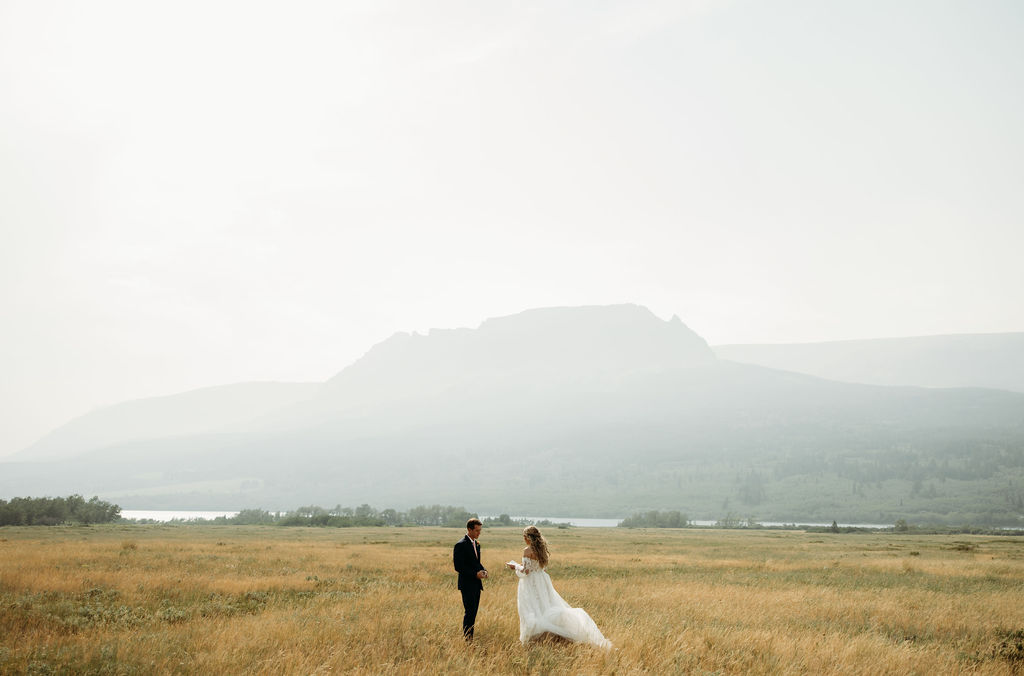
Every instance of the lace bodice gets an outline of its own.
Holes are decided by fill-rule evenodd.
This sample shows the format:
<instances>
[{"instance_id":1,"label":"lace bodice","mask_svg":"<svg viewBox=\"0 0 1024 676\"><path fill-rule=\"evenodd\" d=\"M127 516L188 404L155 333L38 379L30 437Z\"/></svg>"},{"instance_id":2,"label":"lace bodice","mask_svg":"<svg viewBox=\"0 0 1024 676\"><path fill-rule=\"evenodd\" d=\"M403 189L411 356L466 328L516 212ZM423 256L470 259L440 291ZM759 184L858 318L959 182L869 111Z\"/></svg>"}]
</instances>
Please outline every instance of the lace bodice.
<instances>
[{"instance_id":1,"label":"lace bodice","mask_svg":"<svg viewBox=\"0 0 1024 676\"><path fill-rule=\"evenodd\" d=\"M533 572L542 570L542 567L539 561L536 560L529 557L524 556L522 560L522 565L524 570L529 572Z\"/></svg>"}]
</instances>

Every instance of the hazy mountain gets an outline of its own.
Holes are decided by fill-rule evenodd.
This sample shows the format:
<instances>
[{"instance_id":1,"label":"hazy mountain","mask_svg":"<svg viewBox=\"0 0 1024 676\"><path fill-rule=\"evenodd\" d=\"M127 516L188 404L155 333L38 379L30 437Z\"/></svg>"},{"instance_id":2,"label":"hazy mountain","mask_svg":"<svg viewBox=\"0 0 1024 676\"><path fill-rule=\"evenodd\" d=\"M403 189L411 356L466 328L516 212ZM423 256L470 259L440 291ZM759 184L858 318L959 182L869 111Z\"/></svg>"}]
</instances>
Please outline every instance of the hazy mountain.
<instances>
[{"instance_id":1,"label":"hazy mountain","mask_svg":"<svg viewBox=\"0 0 1024 676\"><path fill-rule=\"evenodd\" d=\"M15 456L15 460L39 460L65 458L94 449L137 440L193 435L222 429L248 421L291 404L312 398L321 389L321 384L307 383L253 382L205 388L174 395L134 400L102 408L79 417L54 430Z\"/></svg>"},{"instance_id":2,"label":"hazy mountain","mask_svg":"<svg viewBox=\"0 0 1024 676\"><path fill-rule=\"evenodd\" d=\"M896 515L926 515L935 519L1011 521L1024 509L1024 493L1015 487L1024 477L1024 394L985 389L932 389L851 384L717 359L703 340L676 318L664 322L642 307L626 306L539 309L484 322L479 328L392 336L322 386L313 397L253 414L251 422L227 424L188 436L153 434L152 438L93 446L59 463L7 463L0 479L0 494L92 492L130 507L288 508L311 503L406 507L419 503L452 503L487 512L623 515L634 509L672 508L706 519L735 511L765 519L892 519Z\"/></svg>"},{"instance_id":3,"label":"hazy mountain","mask_svg":"<svg viewBox=\"0 0 1024 676\"><path fill-rule=\"evenodd\" d=\"M574 382L710 364L718 361L706 342L675 317L665 323L644 307L628 305L534 309L510 316L485 320L478 329L431 330L427 335L399 333L373 347L366 355L327 381L317 400L283 409L254 423L254 429L279 430L328 423L343 417L361 417L385 407L408 407L407 416L430 405L431 399L455 390L467 391L512 392L569 385Z\"/></svg>"},{"instance_id":4,"label":"hazy mountain","mask_svg":"<svg viewBox=\"0 0 1024 676\"><path fill-rule=\"evenodd\" d=\"M713 347L715 354L724 359L798 372L841 381L883 385L911 385L929 387L985 387L1024 392L1024 333L932 336L797 344L727 345Z\"/></svg>"}]
</instances>

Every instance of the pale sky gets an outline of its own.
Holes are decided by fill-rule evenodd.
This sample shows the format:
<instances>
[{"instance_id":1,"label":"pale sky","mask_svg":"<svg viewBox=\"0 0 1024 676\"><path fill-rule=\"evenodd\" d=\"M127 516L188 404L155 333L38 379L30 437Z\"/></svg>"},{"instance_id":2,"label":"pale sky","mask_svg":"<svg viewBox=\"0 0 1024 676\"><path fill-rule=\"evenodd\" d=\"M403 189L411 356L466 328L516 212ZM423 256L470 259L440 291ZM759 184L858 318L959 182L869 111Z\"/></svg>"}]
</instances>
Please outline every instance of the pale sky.
<instances>
[{"instance_id":1,"label":"pale sky","mask_svg":"<svg viewBox=\"0 0 1024 676\"><path fill-rule=\"evenodd\" d=\"M1024 330L1024 78L1024 3L1011 1L576 2L185 2L0 0L0 456L19 450L69 418L118 401L246 380L322 381L394 332L478 325L483 319L543 306L638 302L666 319L675 314L711 343L802 341Z\"/></svg>"}]
</instances>

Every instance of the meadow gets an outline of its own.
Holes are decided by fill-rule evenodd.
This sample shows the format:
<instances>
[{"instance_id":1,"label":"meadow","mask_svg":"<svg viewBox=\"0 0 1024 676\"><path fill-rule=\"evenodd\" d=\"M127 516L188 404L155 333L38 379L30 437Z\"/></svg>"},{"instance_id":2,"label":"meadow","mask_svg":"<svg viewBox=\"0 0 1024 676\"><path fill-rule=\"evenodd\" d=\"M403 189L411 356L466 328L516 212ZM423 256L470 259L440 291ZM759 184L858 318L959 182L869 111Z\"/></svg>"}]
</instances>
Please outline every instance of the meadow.
<instances>
[{"instance_id":1,"label":"meadow","mask_svg":"<svg viewBox=\"0 0 1024 676\"><path fill-rule=\"evenodd\" d=\"M460 638L461 606L451 565L451 548L463 531L438 528L310 528L137 525L0 528L0 674L282 673L511 674L581 673L860 674L1014 673L1024 662L1024 539L998 536L806 533L797 531L548 529L554 586L571 604L585 608L616 647L612 651L550 641L519 645L515 578L501 563L521 554L520 528L484 528L483 559L493 576L485 583L475 641L470 647Z\"/></svg>"}]
</instances>

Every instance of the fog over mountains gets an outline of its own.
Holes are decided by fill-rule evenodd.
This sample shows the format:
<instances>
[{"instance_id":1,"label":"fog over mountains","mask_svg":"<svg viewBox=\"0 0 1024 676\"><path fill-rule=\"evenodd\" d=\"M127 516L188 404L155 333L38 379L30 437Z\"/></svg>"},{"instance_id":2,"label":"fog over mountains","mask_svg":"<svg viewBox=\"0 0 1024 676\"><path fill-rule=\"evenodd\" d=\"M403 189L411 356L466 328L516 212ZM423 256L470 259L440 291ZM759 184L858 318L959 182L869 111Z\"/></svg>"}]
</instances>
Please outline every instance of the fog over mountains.
<instances>
[{"instance_id":1,"label":"fog over mountains","mask_svg":"<svg viewBox=\"0 0 1024 676\"><path fill-rule=\"evenodd\" d=\"M720 358L809 374L834 380L882 385L910 385L930 387L982 387L1024 392L1024 333L954 335L824 342L820 343L757 345L724 345L713 348Z\"/></svg>"},{"instance_id":2,"label":"fog over mountains","mask_svg":"<svg viewBox=\"0 0 1024 676\"><path fill-rule=\"evenodd\" d=\"M247 383L125 403L96 411L66 424L1 466L0 495L97 494L129 508L289 508L312 503L405 508L420 503L453 503L481 512L619 517L638 509L680 509L694 518L720 518L729 514L766 520L884 521L903 516L922 521L1015 523L1024 509L1024 395L1018 391L1024 347L1019 335L943 337L806 346L710 346L676 317L664 322L639 305L536 309L486 321L477 329L431 330L428 335L395 334L323 384ZM806 373L861 381L837 382Z\"/></svg>"},{"instance_id":3,"label":"fog over mountains","mask_svg":"<svg viewBox=\"0 0 1024 676\"><path fill-rule=\"evenodd\" d=\"M56 429L19 454L18 458L37 460L70 458L89 450L141 440L194 435L245 426L260 416L271 413L294 403L311 399L323 385L311 383L261 383L257 382L211 387L175 395L134 400L103 408L81 416Z\"/></svg>"}]
</instances>

